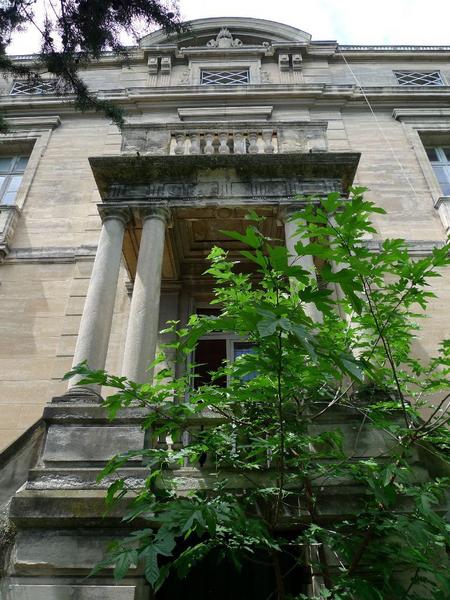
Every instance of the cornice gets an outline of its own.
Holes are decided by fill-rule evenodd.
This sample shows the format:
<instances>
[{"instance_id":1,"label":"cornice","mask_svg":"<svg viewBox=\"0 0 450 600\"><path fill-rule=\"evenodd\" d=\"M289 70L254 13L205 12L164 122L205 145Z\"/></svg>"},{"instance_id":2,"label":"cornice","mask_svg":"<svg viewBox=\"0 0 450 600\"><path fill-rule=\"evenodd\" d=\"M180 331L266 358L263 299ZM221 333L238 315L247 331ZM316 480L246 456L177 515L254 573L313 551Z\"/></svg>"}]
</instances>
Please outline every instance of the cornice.
<instances>
[{"instance_id":1,"label":"cornice","mask_svg":"<svg viewBox=\"0 0 450 600\"><path fill-rule=\"evenodd\" d=\"M72 263L81 260L91 260L95 257L97 246L86 245L77 247L63 247L17 248L11 249L4 263L16 263L20 262L33 263Z\"/></svg>"},{"instance_id":2,"label":"cornice","mask_svg":"<svg viewBox=\"0 0 450 600\"><path fill-rule=\"evenodd\" d=\"M336 50L337 54L345 54L354 57L370 57L377 56L377 58L402 57L414 56L414 58L418 58L418 55L423 55L424 58L437 57L446 57L450 56L450 45L344 45L338 44Z\"/></svg>"},{"instance_id":3,"label":"cornice","mask_svg":"<svg viewBox=\"0 0 450 600\"><path fill-rule=\"evenodd\" d=\"M226 192L231 199L256 195L259 202L264 194L275 197L278 191L274 194L251 189L250 181L274 179L284 182L289 178L299 178L317 183L321 180L341 181L344 192L352 183L360 157L359 153L326 152L316 153L294 153L261 154L167 155L162 156L156 155L123 155L90 157L89 161L102 201L113 202L135 200L171 201L179 199L183 204L187 197L209 199L216 203L221 194L217 188L208 181L206 190L198 178L200 173L233 169L239 181L248 182L243 186ZM131 186L133 191L124 195L123 191ZM294 193L308 193L301 190Z\"/></svg>"},{"instance_id":4,"label":"cornice","mask_svg":"<svg viewBox=\"0 0 450 600\"><path fill-rule=\"evenodd\" d=\"M393 110L393 116L396 120L403 121L414 120L426 118L450 118L450 108L397 108Z\"/></svg>"},{"instance_id":5,"label":"cornice","mask_svg":"<svg viewBox=\"0 0 450 600\"><path fill-rule=\"evenodd\" d=\"M28 130L33 129L55 129L62 123L59 116L50 116L40 116L18 117L8 117L5 119L9 127L14 130L20 129L24 129Z\"/></svg>"},{"instance_id":6,"label":"cornice","mask_svg":"<svg viewBox=\"0 0 450 600\"><path fill-rule=\"evenodd\" d=\"M152 105L173 102L176 108L182 108L181 103L191 103L191 108L198 104L221 102L241 104L245 102L252 103L271 104L285 100L308 103L312 101L325 102L338 106L359 102L365 106L368 97L373 104L382 105L392 109L405 101L409 106L413 102L422 102L445 103L448 107L450 100L450 86L417 88L392 86L388 87L364 87L364 95L358 86L352 84L342 85L313 83L315 84L257 84L241 86L217 86L222 89L209 90L206 94L203 86L141 87L98 91L95 96L100 100L107 100L129 111L142 110ZM53 115L56 111L59 115L76 114L81 118L83 117L75 108L75 97L70 95L62 97L50 96L23 97L0 95L0 109L8 118L15 119L18 129L43 128L49 129L58 125ZM29 116L32 110L36 111L42 120ZM48 112L49 116L42 115Z\"/></svg>"},{"instance_id":7,"label":"cornice","mask_svg":"<svg viewBox=\"0 0 450 600\"><path fill-rule=\"evenodd\" d=\"M120 66L127 62L133 62L137 60L144 60L144 50L136 46L129 46L124 48L128 54L126 58L125 58L112 51L106 51L102 53L99 59L92 60L87 67L84 67L83 70L89 70L89 67L108 66L115 65ZM15 63L21 64L24 63L39 63L40 59L40 55L36 54L26 54L22 55L13 55L7 56Z\"/></svg>"},{"instance_id":8,"label":"cornice","mask_svg":"<svg viewBox=\"0 0 450 600\"><path fill-rule=\"evenodd\" d=\"M295 41L274 41L269 47L273 50L281 50L285 51L290 48L305 48L309 55L326 55L338 57L339 54L344 54L353 58L391 58L405 57L412 56L416 58L445 58L450 56L450 45L363 45L339 44L333 40L314 40L309 42L297 40ZM171 53L176 53L182 56L206 51L220 53L220 49L197 47L181 47L173 43L148 46L130 46L126 48L128 55L128 60L134 61L143 59L145 55L156 53L162 54ZM119 66L124 63L124 59L113 52L103 52L99 59L91 62L90 66L115 65ZM8 57L15 63L34 63L39 61L39 54L25 54L23 55L12 55ZM230 50L237 53L246 51L253 52L267 52L271 49L259 46L227 49L227 54Z\"/></svg>"},{"instance_id":9,"label":"cornice","mask_svg":"<svg viewBox=\"0 0 450 600\"><path fill-rule=\"evenodd\" d=\"M302 84L253 84L242 86L220 86L221 89L208 90L206 95L204 86L139 87L96 91L96 98L115 102L123 106L130 104L134 106L141 104L166 101L178 101L183 100L204 102L206 98L210 101L222 100L251 101L255 99L273 103L274 99L290 98L299 100L312 98L337 101L363 100L365 96L375 101L390 101L395 102L416 100L420 101L437 100L448 101L450 97L450 86L429 87L411 86L364 86L364 95L358 86L351 84L342 85L330 84ZM14 111L16 117L20 117L31 109L46 110L58 110L60 114L74 111L75 97L70 95L62 97L51 96L23 97L5 96L0 97L0 109Z\"/></svg>"},{"instance_id":10,"label":"cornice","mask_svg":"<svg viewBox=\"0 0 450 600\"><path fill-rule=\"evenodd\" d=\"M220 126L216 128L228 127L232 127L235 122L234 120L230 123L217 120L213 122L205 120L205 122L175 122L157 123L150 121L126 121L124 125L124 130L144 130L148 129L155 130L167 130L172 132L177 129L183 130L187 128L197 130L210 130L215 128L214 123ZM326 129L328 125L328 120L291 120L275 119L269 122L257 122L255 125L255 119L237 121L240 128L245 127L258 129L271 128L278 126L287 126L291 128L297 127L304 128L321 128Z\"/></svg>"}]
</instances>

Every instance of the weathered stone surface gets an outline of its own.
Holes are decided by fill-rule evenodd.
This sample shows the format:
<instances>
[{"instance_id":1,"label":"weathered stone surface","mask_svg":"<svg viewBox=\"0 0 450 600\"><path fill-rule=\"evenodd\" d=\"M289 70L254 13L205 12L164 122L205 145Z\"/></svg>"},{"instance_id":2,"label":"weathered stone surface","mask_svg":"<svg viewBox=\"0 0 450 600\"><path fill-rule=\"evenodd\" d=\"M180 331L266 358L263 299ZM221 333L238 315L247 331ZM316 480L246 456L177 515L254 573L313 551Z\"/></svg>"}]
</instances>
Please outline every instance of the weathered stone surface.
<instances>
[{"instance_id":1,"label":"weathered stone surface","mask_svg":"<svg viewBox=\"0 0 450 600\"><path fill-rule=\"evenodd\" d=\"M134 600L136 597L136 587L124 585L117 586L103 585L33 585L10 584L5 592L6 596L5 600Z\"/></svg>"},{"instance_id":2,"label":"weathered stone surface","mask_svg":"<svg viewBox=\"0 0 450 600\"><path fill-rule=\"evenodd\" d=\"M138 449L143 448L144 440L144 431L138 426L103 426L99 427L91 426L66 426L52 425L49 429L43 455L44 461L49 462L56 461L60 462L67 461L105 461L117 454L132 449ZM140 461L139 457L131 460Z\"/></svg>"},{"instance_id":3,"label":"weathered stone surface","mask_svg":"<svg viewBox=\"0 0 450 600\"><path fill-rule=\"evenodd\" d=\"M74 490L62 488L61 489L39 490L20 490L12 499L9 512L11 520L19 527L28 528L41 526L47 528L63 527L98 526L104 527L113 521L117 527L124 513L124 499L105 515L105 490L76 489Z\"/></svg>"},{"instance_id":4,"label":"weathered stone surface","mask_svg":"<svg viewBox=\"0 0 450 600\"><path fill-rule=\"evenodd\" d=\"M8 503L12 496L17 490L27 479L29 470L35 464L45 428L43 422L39 422L31 429L14 443L9 452L4 452L0 457L0 508Z\"/></svg>"},{"instance_id":5,"label":"weathered stone surface","mask_svg":"<svg viewBox=\"0 0 450 600\"><path fill-rule=\"evenodd\" d=\"M15 565L15 572L23 574L38 574L46 571L50 572L59 571L67 572L82 569L89 570L104 558L108 544L114 539L117 532L91 529L76 531L61 530L57 531L39 530L20 531L17 536L13 557Z\"/></svg>"}]
</instances>

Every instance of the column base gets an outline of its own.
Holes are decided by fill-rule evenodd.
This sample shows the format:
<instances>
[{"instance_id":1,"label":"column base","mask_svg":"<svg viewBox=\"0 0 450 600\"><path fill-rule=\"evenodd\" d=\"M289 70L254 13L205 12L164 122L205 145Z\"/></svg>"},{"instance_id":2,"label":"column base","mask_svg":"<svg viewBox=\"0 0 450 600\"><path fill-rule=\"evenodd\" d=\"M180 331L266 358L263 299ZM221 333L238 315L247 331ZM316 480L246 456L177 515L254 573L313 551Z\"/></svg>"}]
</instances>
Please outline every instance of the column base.
<instances>
[{"instance_id":1,"label":"column base","mask_svg":"<svg viewBox=\"0 0 450 600\"><path fill-rule=\"evenodd\" d=\"M66 391L62 396L53 397L50 403L76 402L76 403L80 402L102 404L104 400L100 393L94 387L86 386L73 386Z\"/></svg>"}]
</instances>

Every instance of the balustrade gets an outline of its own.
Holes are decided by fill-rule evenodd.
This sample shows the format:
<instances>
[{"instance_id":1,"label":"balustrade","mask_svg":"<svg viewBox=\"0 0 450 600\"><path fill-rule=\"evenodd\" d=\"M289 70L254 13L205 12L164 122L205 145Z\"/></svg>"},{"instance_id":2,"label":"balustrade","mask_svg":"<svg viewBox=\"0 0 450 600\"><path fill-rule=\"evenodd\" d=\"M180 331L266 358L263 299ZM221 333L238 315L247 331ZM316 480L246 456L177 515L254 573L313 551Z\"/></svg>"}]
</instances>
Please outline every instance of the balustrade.
<instances>
[{"instance_id":1,"label":"balustrade","mask_svg":"<svg viewBox=\"0 0 450 600\"><path fill-rule=\"evenodd\" d=\"M208 131L186 132L179 132L173 133L171 137L170 151L170 155L227 154L260 154L264 153L269 154L278 152L277 135L272 129L266 129L262 130L249 130L240 132L224 130Z\"/></svg>"}]
</instances>

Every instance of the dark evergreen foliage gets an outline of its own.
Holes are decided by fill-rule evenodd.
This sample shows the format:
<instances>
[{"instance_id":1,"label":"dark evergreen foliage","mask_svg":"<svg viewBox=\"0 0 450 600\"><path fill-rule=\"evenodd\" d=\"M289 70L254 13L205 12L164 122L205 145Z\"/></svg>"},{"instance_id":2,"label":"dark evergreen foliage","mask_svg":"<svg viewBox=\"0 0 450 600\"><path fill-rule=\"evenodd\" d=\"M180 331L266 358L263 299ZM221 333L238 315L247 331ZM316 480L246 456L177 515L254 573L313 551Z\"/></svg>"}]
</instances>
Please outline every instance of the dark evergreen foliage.
<instances>
[{"instance_id":1,"label":"dark evergreen foliage","mask_svg":"<svg viewBox=\"0 0 450 600\"><path fill-rule=\"evenodd\" d=\"M137 37L137 30L151 30L156 24L169 32L177 32L182 30L176 2L161 0L51 0L45 5L46 13L42 24L34 17L42 7L38 0L1 0L0 5L0 68L13 78L23 78L37 85L43 76L50 74L58 80L58 94L74 94L76 107L82 111L91 110L102 112L120 127L123 123L123 110L109 102L100 99L91 93L79 74L80 70L100 58L103 52L111 51L128 61L128 51L121 41L125 33ZM6 53L12 34L31 24L38 28L41 35L41 49L36 62L31 65L14 63ZM0 116L0 132L6 132L6 123Z\"/></svg>"}]
</instances>

